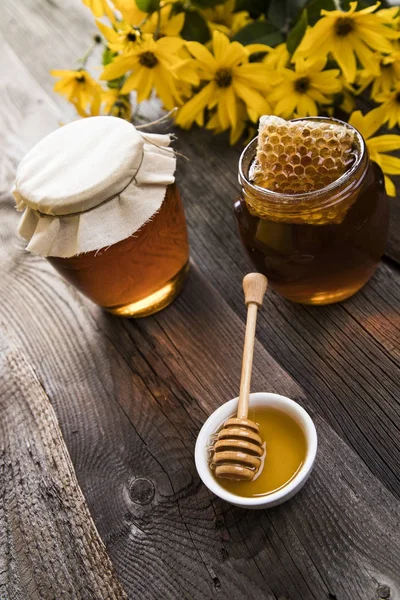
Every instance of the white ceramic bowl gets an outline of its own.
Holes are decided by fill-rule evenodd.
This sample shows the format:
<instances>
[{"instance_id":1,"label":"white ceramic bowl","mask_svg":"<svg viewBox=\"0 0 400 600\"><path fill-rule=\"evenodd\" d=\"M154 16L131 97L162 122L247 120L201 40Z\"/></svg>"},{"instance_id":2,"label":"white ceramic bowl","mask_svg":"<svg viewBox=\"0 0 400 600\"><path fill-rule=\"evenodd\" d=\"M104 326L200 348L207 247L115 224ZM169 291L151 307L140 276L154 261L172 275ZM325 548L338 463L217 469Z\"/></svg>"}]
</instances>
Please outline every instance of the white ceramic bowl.
<instances>
[{"instance_id":1,"label":"white ceramic bowl","mask_svg":"<svg viewBox=\"0 0 400 600\"><path fill-rule=\"evenodd\" d=\"M281 410L291 416L301 427L305 435L307 443L307 449L306 458L301 468L294 478L284 487L265 496L253 498L242 497L227 491L220 485L210 472L206 447L209 446L209 440L211 435L216 432L227 419L236 413L238 398L232 399L221 406L207 419L199 433L195 449L195 460L197 471L204 484L216 495L234 505L250 509L263 509L278 505L292 497L300 490L310 475L315 459L317 448L317 434L313 421L306 411L296 402L286 397L277 394L260 392L250 394L250 406L257 406L264 405Z\"/></svg>"}]
</instances>

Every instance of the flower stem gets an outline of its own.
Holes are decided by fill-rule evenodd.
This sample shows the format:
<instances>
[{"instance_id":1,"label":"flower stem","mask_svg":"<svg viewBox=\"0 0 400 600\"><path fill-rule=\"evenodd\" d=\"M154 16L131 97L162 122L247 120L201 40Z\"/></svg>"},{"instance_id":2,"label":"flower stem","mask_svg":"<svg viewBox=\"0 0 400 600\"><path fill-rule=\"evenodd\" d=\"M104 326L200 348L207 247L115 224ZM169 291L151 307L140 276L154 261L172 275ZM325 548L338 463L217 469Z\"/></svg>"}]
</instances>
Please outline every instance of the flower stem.
<instances>
[{"instance_id":1,"label":"flower stem","mask_svg":"<svg viewBox=\"0 0 400 600\"><path fill-rule=\"evenodd\" d=\"M156 29L154 35L154 39L157 40L159 36L160 32L161 22L161 13L160 6L158 6L157 11L157 22Z\"/></svg>"},{"instance_id":2,"label":"flower stem","mask_svg":"<svg viewBox=\"0 0 400 600\"><path fill-rule=\"evenodd\" d=\"M94 49L97 45L97 41L93 41L87 49L83 55L83 56L77 59L76 62L77 63L81 65L81 68L86 66L87 61L91 55Z\"/></svg>"}]
</instances>

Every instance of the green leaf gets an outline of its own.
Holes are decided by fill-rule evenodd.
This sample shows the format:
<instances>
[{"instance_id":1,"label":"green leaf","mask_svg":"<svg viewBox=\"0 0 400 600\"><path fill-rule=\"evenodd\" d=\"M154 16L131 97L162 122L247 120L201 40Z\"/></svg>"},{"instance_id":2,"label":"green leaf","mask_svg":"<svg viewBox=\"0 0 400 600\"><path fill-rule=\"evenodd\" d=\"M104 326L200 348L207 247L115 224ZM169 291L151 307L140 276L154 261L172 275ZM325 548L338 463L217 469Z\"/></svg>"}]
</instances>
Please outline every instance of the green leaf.
<instances>
[{"instance_id":1,"label":"green leaf","mask_svg":"<svg viewBox=\"0 0 400 600\"><path fill-rule=\"evenodd\" d=\"M257 19L261 15L267 15L270 4L272 0L236 0L235 7L235 12L242 11L247 11L253 19Z\"/></svg>"},{"instance_id":2,"label":"green leaf","mask_svg":"<svg viewBox=\"0 0 400 600\"><path fill-rule=\"evenodd\" d=\"M284 41L283 34L275 25L262 21L258 21L247 25L238 31L233 38L234 41L238 41L244 45L255 43L261 43L274 46Z\"/></svg>"},{"instance_id":3,"label":"green leaf","mask_svg":"<svg viewBox=\"0 0 400 600\"><path fill-rule=\"evenodd\" d=\"M267 16L268 21L280 29L284 27L287 17L287 10L286 3L281 0L270 0Z\"/></svg>"},{"instance_id":4,"label":"green leaf","mask_svg":"<svg viewBox=\"0 0 400 600\"><path fill-rule=\"evenodd\" d=\"M190 41L197 41L204 44L211 39L210 31L207 22L204 18L199 12L191 10L186 12L184 24L180 34L183 39Z\"/></svg>"},{"instance_id":5,"label":"green leaf","mask_svg":"<svg viewBox=\"0 0 400 600\"><path fill-rule=\"evenodd\" d=\"M148 13L152 13L158 10L160 6L160 0L136 0L136 4L139 9L143 12Z\"/></svg>"},{"instance_id":6,"label":"green leaf","mask_svg":"<svg viewBox=\"0 0 400 600\"><path fill-rule=\"evenodd\" d=\"M102 58L102 64L105 66L111 63L113 59L113 58L118 54L114 52L107 46L105 46L103 51Z\"/></svg>"},{"instance_id":7,"label":"green leaf","mask_svg":"<svg viewBox=\"0 0 400 600\"><path fill-rule=\"evenodd\" d=\"M120 89L122 86L125 79L125 76L120 76L122 77L113 80L107 81L107 87L111 89Z\"/></svg>"},{"instance_id":8,"label":"green leaf","mask_svg":"<svg viewBox=\"0 0 400 600\"><path fill-rule=\"evenodd\" d=\"M310 0L306 5L308 16L308 21L310 25L314 25L320 18L320 13L322 9L329 10L336 10L335 4L333 0Z\"/></svg>"},{"instance_id":9,"label":"green leaf","mask_svg":"<svg viewBox=\"0 0 400 600\"><path fill-rule=\"evenodd\" d=\"M307 2L307 0L286 0L287 12L288 15L290 16L294 15L295 16L304 8Z\"/></svg>"},{"instance_id":10,"label":"green leaf","mask_svg":"<svg viewBox=\"0 0 400 600\"><path fill-rule=\"evenodd\" d=\"M289 53L292 55L300 43L303 38L307 28L308 24L308 18L307 11L308 10L304 9L301 14L300 18L291 30L289 34L286 42Z\"/></svg>"},{"instance_id":11,"label":"green leaf","mask_svg":"<svg viewBox=\"0 0 400 600\"><path fill-rule=\"evenodd\" d=\"M171 6L170 14L170 18L184 11L184 3L179 1L178 2L174 2Z\"/></svg>"}]
</instances>

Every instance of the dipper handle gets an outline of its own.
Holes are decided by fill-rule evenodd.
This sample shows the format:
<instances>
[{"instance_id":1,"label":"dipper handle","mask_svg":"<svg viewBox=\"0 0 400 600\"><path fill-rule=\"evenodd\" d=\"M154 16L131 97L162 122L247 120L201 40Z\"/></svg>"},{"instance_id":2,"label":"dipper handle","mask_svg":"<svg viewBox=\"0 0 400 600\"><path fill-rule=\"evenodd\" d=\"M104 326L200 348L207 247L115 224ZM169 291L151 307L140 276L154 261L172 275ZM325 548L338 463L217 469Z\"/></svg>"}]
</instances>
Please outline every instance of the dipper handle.
<instances>
[{"instance_id":1,"label":"dipper handle","mask_svg":"<svg viewBox=\"0 0 400 600\"><path fill-rule=\"evenodd\" d=\"M243 286L245 298L245 302L248 308L243 356L240 389L237 416L242 419L247 419L253 359L257 313L258 307L262 305L263 300L268 284L267 278L263 275L258 273L248 273L243 280Z\"/></svg>"}]
</instances>

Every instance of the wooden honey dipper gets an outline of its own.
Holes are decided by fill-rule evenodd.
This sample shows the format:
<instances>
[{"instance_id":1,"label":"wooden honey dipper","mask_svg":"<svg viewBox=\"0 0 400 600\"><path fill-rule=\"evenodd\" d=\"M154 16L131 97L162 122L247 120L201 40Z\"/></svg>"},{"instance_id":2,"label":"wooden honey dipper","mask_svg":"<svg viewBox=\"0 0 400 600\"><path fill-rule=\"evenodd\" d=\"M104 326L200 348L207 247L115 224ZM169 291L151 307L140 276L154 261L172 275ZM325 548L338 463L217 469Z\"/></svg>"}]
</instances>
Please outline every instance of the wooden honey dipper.
<instances>
[{"instance_id":1,"label":"wooden honey dipper","mask_svg":"<svg viewBox=\"0 0 400 600\"><path fill-rule=\"evenodd\" d=\"M239 399L237 413L237 417L228 419L220 431L213 447L212 463L215 468L215 477L238 481L252 480L261 466L261 458L264 453L263 442L259 434L259 425L248 419L248 409L256 325L258 307L262 306L263 298L267 288L268 282L264 275L257 273L248 273L243 280L243 286L246 304L248 308L243 356Z\"/></svg>"}]
</instances>

